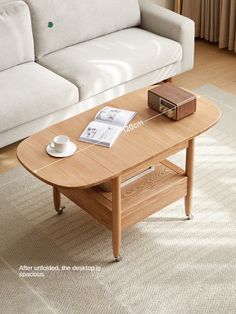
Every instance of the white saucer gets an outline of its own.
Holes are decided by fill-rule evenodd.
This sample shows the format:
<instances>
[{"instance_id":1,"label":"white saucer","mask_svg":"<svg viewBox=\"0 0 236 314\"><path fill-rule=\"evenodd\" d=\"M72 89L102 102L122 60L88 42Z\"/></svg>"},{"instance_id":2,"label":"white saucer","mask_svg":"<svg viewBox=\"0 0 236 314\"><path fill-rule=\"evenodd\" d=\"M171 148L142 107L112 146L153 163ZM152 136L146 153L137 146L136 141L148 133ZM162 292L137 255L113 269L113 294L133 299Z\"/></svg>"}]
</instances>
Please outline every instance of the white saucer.
<instances>
[{"instance_id":1,"label":"white saucer","mask_svg":"<svg viewBox=\"0 0 236 314\"><path fill-rule=\"evenodd\" d=\"M73 155L76 151L77 150L77 146L72 142L71 141L68 145L68 147L67 151L66 151L62 153L56 152L54 148L50 147L50 144L48 144L48 146L46 148L47 153L52 156L55 157L59 158L66 157Z\"/></svg>"}]
</instances>

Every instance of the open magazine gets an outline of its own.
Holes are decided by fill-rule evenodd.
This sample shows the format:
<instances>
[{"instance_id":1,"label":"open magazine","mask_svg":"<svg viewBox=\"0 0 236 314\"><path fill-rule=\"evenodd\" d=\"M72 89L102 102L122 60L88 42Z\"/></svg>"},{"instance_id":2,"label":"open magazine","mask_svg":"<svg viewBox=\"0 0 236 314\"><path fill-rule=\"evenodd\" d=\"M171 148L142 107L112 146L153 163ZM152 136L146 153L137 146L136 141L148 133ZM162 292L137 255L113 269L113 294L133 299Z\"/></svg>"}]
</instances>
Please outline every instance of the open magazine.
<instances>
[{"instance_id":1,"label":"open magazine","mask_svg":"<svg viewBox=\"0 0 236 314\"><path fill-rule=\"evenodd\" d=\"M115 108L109 107L105 107L99 111L95 117L94 121L90 122L80 137L80 141L101 145L107 147L111 147L112 145L122 132L125 126L127 126L136 114L136 112Z\"/></svg>"}]
</instances>

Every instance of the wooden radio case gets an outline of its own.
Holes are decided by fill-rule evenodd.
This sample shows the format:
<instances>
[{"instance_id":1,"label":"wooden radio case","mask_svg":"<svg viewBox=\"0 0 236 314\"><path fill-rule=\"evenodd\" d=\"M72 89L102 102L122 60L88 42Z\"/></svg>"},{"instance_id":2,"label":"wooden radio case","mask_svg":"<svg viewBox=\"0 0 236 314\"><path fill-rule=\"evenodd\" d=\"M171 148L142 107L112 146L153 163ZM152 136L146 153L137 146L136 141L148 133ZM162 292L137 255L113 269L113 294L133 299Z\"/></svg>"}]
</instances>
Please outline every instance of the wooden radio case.
<instances>
[{"instance_id":1,"label":"wooden radio case","mask_svg":"<svg viewBox=\"0 0 236 314\"><path fill-rule=\"evenodd\" d=\"M176 121L184 118L188 116L196 111L196 96L189 92L170 83L162 83L148 91L148 106L153 109L163 114Z\"/></svg>"}]
</instances>

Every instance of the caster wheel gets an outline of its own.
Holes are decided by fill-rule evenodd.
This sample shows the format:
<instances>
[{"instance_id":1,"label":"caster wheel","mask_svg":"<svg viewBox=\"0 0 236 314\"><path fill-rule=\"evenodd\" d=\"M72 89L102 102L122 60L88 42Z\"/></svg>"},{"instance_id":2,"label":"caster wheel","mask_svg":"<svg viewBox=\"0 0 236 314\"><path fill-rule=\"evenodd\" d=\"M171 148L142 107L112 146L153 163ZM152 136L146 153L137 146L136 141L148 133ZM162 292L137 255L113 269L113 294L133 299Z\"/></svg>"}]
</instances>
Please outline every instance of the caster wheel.
<instances>
[{"instance_id":1,"label":"caster wheel","mask_svg":"<svg viewBox=\"0 0 236 314\"><path fill-rule=\"evenodd\" d=\"M187 220L193 220L194 216L191 214L187 216Z\"/></svg>"},{"instance_id":2,"label":"caster wheel","mask_svg":"<svg viewBox=\"0 0 236 314\"><path fill-rule=\"evenodd\" d=\"M63 206L58 209L56 209L56 212L59 214L57 215L62 215L65 208L65 206Z\"/></svg>"},{"instance_id":3,"label":"caster wheel","mask_svg":"<svg viewBox=\"0 0 236 314\"><path fill-rule=\"evenodd\" d=\"M122 260L122 256L117 256L119 257L114 257L114 262L120 262Z\"/></svg>"}]
</instances>

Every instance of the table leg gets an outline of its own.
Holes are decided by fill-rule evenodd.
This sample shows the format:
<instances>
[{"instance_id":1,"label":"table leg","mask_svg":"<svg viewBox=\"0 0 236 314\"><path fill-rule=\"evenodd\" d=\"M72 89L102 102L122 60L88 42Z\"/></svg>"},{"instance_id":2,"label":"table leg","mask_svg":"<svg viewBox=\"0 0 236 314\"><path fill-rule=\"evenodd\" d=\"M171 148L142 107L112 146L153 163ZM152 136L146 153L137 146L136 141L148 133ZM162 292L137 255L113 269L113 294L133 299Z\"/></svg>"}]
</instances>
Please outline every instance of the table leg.
<instances>
[{"instance_id":1,"label":"table leg","mask_svg":"<svg viewBox=\"0 0 236 314\"><path fill-rule=\"evenodd\" d=\"M171 77L169 78L164 80L163 82L168 83L172 83L173 82L173 78Z\"/></svg>"},{"instance_id":2,"label":"table leg","mask_svg":"<svg viewBox=\"0 0 236 314\"><path fill-rule=\"evenodd\" d=\"M116 261L120 261L121 259L120 253L121 239L121 178L120 176L115 178L112 181L112 233L113 253Z\"/></svg>"},{"instance_id":3,"label":"table leg","mask_svg":"<svg viewBox=\"0 0 236 314\"><path fill-rule=\"evenodd\" d=\"M58 214L60 215L64 212L62 211L66 208L63 206L61 206L61 194L58 188L54 186L53 189L53 193L54 207Z\"/></svg>"},{"instance_id":4,"label":"table leg","mask_svg":"<svg viewBox=\"0 0 236 314\"><path fill-rule=\"evenodd\" d=\"M186 175L188 179L187 184L187 194L185 198L185 212L188 219L192 219L193 217L191 213L192 211L192 202L193 186L193 182L194 162L194 149L195 139L193 139L189 141L189 143L188 147L186 151Z\"/></svg>"}]
</instances>

